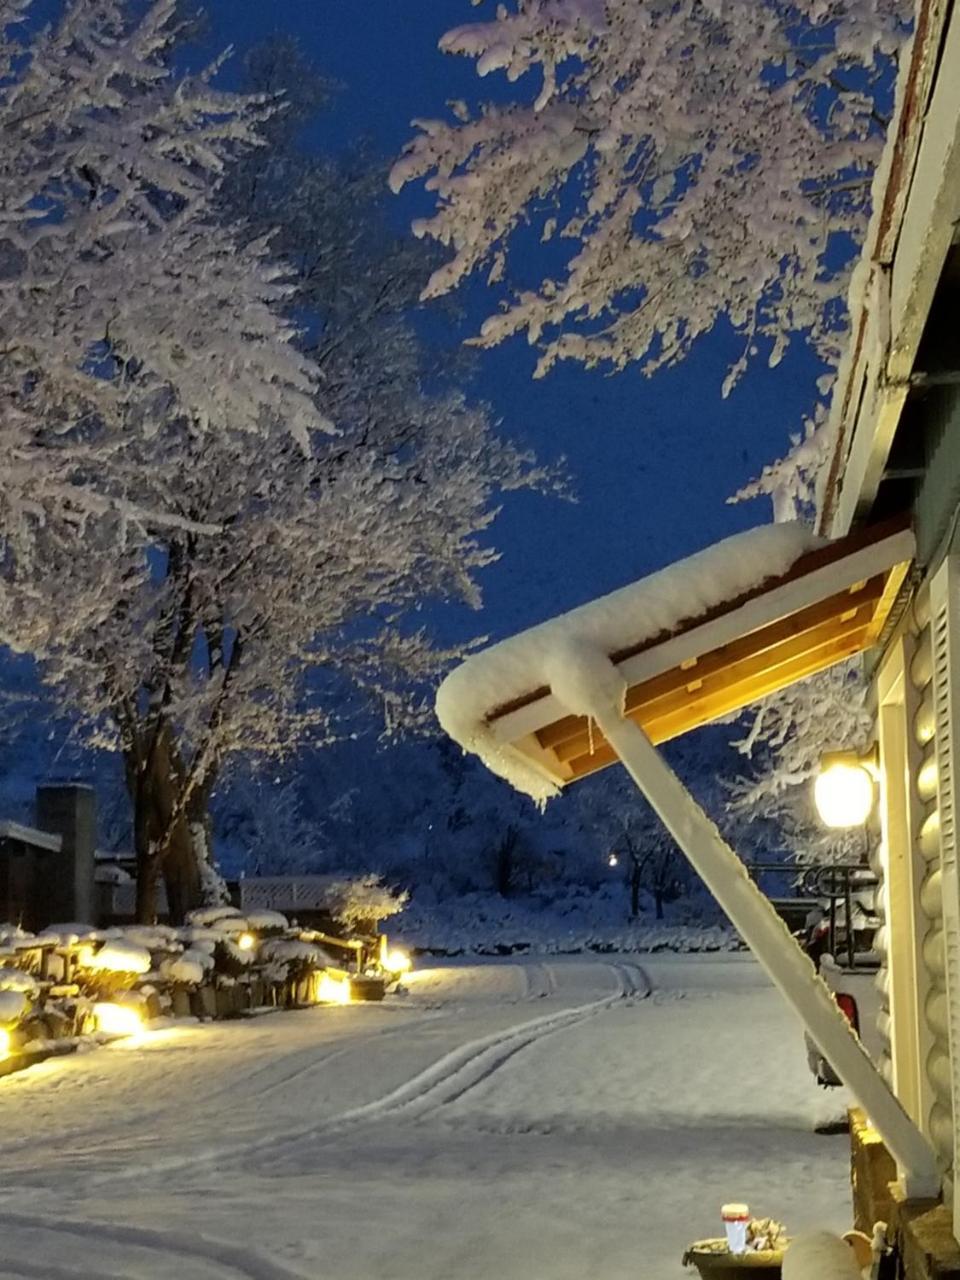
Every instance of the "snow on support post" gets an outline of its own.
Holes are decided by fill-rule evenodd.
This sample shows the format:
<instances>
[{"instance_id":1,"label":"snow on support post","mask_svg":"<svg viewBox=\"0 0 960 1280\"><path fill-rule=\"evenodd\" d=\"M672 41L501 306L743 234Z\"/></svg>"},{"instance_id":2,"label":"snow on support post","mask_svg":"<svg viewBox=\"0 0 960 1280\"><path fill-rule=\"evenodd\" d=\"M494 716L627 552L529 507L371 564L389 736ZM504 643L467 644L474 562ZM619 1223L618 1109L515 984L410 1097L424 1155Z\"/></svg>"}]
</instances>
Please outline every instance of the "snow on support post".
<instances>
[{"instance_id":1,"label":"snow on support post","mask_svg":"<svg viewBox=\"0 0 960 1280\"><path fill-rule=\"evenodd\" d=\"M829 991L773 907L749 877L743 863L637 725L621 715L625 684L611 661L600 651L568 653L553 665L553 691L572 713L593 717L620 760L776 986L792 1006L817 1045L868 1114L896 1160L903 1189L908 1198L926 1198L940 1194L940 1176L932 1148L909 1117L864 1050Z\"/></svg>"},{"instance_id":2,"label":"snow on support post","mask_svg":"<svg viewBox=\"0 0 960 1280\"><path fill-rule=\"evenodd\" d=\"M950 1070L952 1079L954 1171L957 1167L958 1143L957 1113L960 1102L960 938L960 873L958 869L957 826L960 774L955 756L957 748L957 696L960 689L960 566L955 555L949 555L931 581L930 591L938 806L940 835L940 856L945 952ZM954 1235L958 1236L960 1221L960 1186L954 1177L953 1208Z\"/></svg>"}]
</instances>

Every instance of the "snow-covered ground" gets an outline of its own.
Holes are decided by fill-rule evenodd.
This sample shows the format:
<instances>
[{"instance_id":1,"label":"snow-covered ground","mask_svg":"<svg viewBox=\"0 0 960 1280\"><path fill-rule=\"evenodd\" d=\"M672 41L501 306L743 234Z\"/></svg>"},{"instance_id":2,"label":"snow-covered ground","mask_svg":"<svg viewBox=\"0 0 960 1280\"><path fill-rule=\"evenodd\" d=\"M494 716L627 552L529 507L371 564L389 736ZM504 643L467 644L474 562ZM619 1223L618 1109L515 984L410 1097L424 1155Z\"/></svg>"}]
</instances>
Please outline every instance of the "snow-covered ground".
<instances>
[{"instance_id":1,"label":"snow-covered ground","mask_svg":"<svg viewBox=\"0 0 960 1280\"><path fill-rule=\"evenodd\" d=\"M664 1280L681 1275L680 1252L693 1238L716 1233L721 1202L746 1199L755 1213L779 1217L792 1229L850 1226L846 1139L813 1135L814 1118L839 1109L840 1099L819 1094L806 1070L800 1029L747 955L591 957L446 965L417 973L407 994L378 1005L326 1008L201 1027L183 1026L49 1064L0 1080L0 1276L113 1280L319 1280L521 1280Z\"/></svg>"},{"instance_id":2,"label":"snow-covered ground","mask_svg":"<svg viewBox=\"0 0 960 1280\"><path fill-rule=\"evenodd\" d=\"M494 893L473 892L438 900L417 893L401 914L386 924L389 934L408 947L443 955L498 954L522 950L546 956L598 951L606 953L711 952L739 949L742 945L729 924L678 923L676 916L691 914L685 904L669 911L669 919L658 923L650 916L635 920L628 920L623 886L601 890L570 886L564 892L503 897Z\"/></svg>"}]
</instances>

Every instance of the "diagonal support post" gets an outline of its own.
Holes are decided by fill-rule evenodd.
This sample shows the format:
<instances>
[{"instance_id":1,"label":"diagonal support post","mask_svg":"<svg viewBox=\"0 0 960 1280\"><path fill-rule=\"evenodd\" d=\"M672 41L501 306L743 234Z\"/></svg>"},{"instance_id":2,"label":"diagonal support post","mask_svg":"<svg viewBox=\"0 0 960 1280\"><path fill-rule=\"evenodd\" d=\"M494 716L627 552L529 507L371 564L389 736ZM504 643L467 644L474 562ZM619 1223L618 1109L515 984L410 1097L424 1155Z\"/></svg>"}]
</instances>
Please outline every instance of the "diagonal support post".
<instances>
[{"instance_id":1,"label":"diagonal support post","mask_svg":"<svg viewBox=\"0 0 960 1280\"><path fill-rule=\"evenodd\" d=\"M940 1192L941 1179L932 1147L908 1115L864 1049L811 962L776 911L749 876L744 864L640 728L622 715L622 699L616 695L620 677L609 660L590 653L564 681L573 696L565 699L561 688L553 691L577 713L591 715L635 782L777 988L787 1000L818 1047L870 1117L898 1165L901 1186L908 1199L936 1197Z\"/></svg>"}]
</instances>

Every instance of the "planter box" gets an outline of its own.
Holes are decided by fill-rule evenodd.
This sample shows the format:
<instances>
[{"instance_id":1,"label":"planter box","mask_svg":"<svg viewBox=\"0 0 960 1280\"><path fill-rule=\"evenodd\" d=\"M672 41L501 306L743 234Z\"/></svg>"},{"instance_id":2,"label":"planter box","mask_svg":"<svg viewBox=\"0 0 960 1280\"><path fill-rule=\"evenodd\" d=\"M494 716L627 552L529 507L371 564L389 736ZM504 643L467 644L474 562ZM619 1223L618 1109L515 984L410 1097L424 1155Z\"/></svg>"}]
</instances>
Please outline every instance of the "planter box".
<instances>
[{"instance_id":1,"label":"planter box","mask_svg":"<svg viewBox=\"0 0 960 1280\"><path fill-rule=\"evenodd\" d=\"M695 1242L682 1257L684 1265L694 1265L704 1280L780 1280L783 1250L751 1252L737 1255L729 1253L724 1237Z\"/></svg>"},{"instance_id":2,"label":"planter box","mask_svg":"<svg viewBox=\"0 0 960 1280\"><path fill-rule=\"evenodd\" d=\"M354 976L349 979L351 998L355 1001L382 1001L385 994L385 979L378 977Z\"/></svg>"}]
</instances>

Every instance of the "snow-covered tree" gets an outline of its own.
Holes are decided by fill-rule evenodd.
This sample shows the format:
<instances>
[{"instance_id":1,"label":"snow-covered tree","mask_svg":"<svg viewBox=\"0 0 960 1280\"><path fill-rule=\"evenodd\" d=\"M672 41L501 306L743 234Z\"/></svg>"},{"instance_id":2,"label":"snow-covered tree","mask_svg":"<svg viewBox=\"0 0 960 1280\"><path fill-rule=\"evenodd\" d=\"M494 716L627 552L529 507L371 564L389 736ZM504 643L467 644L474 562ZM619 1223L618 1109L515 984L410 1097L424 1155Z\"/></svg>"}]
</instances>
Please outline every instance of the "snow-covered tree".
<instances>
[{"instance_id":1,"label":"snow-covered tree","mask_svg":"<svg viewBox=\"0 0 960 1280\"><path fill-rule=\"evenodd\" d=\"M24 557L39 516L53 509L75 521L109 512L159 523L170 515L162 509L134 511L122 485L105 483L101 464L162 407L165 414L179 413L201 432L222 427L257 431L264 413L282 414L301 443L318 427L314 369L290 341L292 332L275 307L285 294L260 244L243 245L209 219L209 191L231 154L256 142L256 126L271 107L214 90L209 71L173 84L163 64L176 29L174 0L156 0L136 20L123 0L67 4L58 22L35 32L28 0L9 0L0 7L0 211L0 389L4 459L0 516L8 549Z\"/></svg>"},{"instance_id":2,"label":"snow-covered tree","mask_svg":"<svg viewBox=\"0 0 960 1280\"><path fill-rule=\"evenodd\" d=\"M744 342L726 381L727 390L759 350L775 365L793 335L806 334L825 358L835 360L842 322L838 301L868 207L871 177L883 139L890 72L910 11L905 0L518 0L498 4L490 20L453 28L439 42L444 51L474 58L479 76L500 72L518 86L475 108L462 101L451 103L449 117L417 121L420 130L392 169L393 189L421 177L436 200L436 211L414 223L415 234L440 241L452 254L433 274L423 295L443 295L482 267L499 292L500 310L485 321L476 343L488 347L519 331L540 348L539 375L565 357L619 368L634 360L648 373L683 358L695 341L725 316ZM532 256L533 235L559 244Z\"/></svg>"},{"instance_id":3,"label":"snow-covered tree","mask_svg":"<svg viewBox=\"0 0 960 1280\"><path fill-rule=\"evenodd\" d=\"M617 769L603 775L582 788L577 797L581 819L594 858L609 868L609 874L623 879L629 892L630 916L635 919L641 912L641 897L646 894L653 903L656 919L663 919L665 906L689 892L699 882L687 859L635 785Z\"/></svg>"},{"instance_id":4,"label":"snow-covered tree","mask_svg":"<svg viewBox=\"0 0 960 1280\"><path fill-rule=\"evenodd\" d=\"M409 897L406 891L399 891L384 883L380 876L372 874L358 876L343 875L331 877L325 889L325 900L334 919L353 930L365 924L376 923L394 916L402 911Z\"/></svg>"},{"instance_id":5,"label":"snow-covered tree","mask_svg":"<svg viewBox=\"0 0 960 1280\"><path fill-rule=\"evenodd\" d=\"M733 814L747 820L770 819L777 823L797 862L859 860L863 850L863 836L858 830L826 829L818 817L813 800L813 785L823 753L832 750L865 750L873 739L874 725L866 704L867 687L858 659L852 659L782 690L746 713L747 733L735 745L752 766L751 773L732 784L730 807Z\"/></svg>"},{"instance_id":6,"label":"snow-covered tree","mask_svg":"<svg viewBox=\"0 0 960 1280\"><path fill-rule=\"evenodd\" d=\"M772 517L775 522L803 520L813 523L816 513L818 479L830 459L828 414L825 405L819 404L803 422L802 429L790 437L791 447L783 457L765 466L760 475L726 500L731 504L767 496L772 504Z\"/></svg>"},{"instance_id":7,"label":"snow-covered tree","mask_svg":"<svg viewBox=\"0 0 960 1280\"><path fill-rule=\"evenodd\" d=\"M87 148L82 91L49 184L67 190L53 224L78 223L77 237L58 240L59 275L69 280L63 329L75 358L55 363L48 395L42 342L54 342L37 318L31 349L3 380L14 411L6 421L43 495L46 474L68 478L83 494L4 514L5 558L0 587L0 639L37 657L45 678L103 743L122 751L134 811L139 917L150 918L161 873L174 916L220 891L209 867L208 799L226 763L240 753L281 756L306 738L324 742L341 730L344 689L379 700L389 720L402 713L404 698L447 659L401 618L430 595L479 601L473 573L493 556L475 536L493 520L495 489L531 479L527 460L494 438L485 412L451 389L429 398L415 384L414 338L393 314L379 333L376 307L363 308L363 272L350 299L341 300L334 281L327 301L340 307L329 330L321 291L305 292L294 258L339 251L339 226L327 238L319 216L302 223L304 192L286 181L273 192L279 266L270 256L256 209L241 234L220 183L240 144L254 141L266 104L215 92L204 78L194 141L191 82L168 73L172 5L160 0L141 25L130 20L123 5L74 5L22 66L10 55L12 97L21 80L35 79L39 111L45 82L59 88L76 56L107 88L87 106L99 147ZM157 169L143 172L122 154L143 131L152 139L154 117L170 126ZM20 260L17 297L35 292L36 262ZM10 217L32 235L33 208L15 204ZM307 350L319 327L331 351ZM284 316L303 312L304 339ZM44 276L58 317L59 284ZM365 211L351 208L354 228L363 227ZM340 330L340 314L363 317Z\"/></svg>"},{"instance_id":8,"label":"snow-covered tree","mask_svg":"<svg viewBox=\"0 0 960 1280\"><path fill-rule=\"evenodd\" d=\"M270 762L253 759L232 770L223 787L219 789L213 804L213 820L223 863L236 873L255 876L292 874L318 870L329 849L329 841L321 825L306 812L299 768L268 768Z\"/></svg>"}]
</instances>

